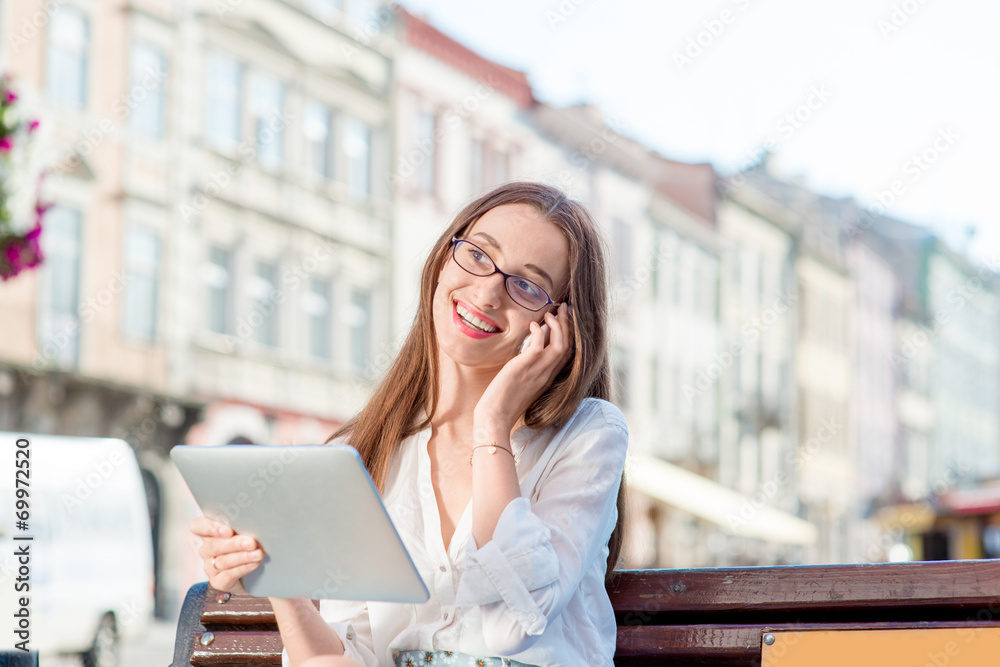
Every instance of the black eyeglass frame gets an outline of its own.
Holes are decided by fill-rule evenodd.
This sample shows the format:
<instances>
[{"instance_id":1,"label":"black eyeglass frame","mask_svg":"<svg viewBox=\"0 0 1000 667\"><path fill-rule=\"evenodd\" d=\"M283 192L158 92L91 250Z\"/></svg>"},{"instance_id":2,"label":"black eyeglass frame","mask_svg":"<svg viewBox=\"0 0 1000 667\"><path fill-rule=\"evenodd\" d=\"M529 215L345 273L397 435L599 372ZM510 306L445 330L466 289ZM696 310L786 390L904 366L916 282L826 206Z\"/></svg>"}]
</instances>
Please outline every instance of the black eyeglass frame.
<instances>
[{"instance_id":1,"label":"black eyeglass frame","mask_svg":"<svg viewBox=\"0 0 1000 667\"><path fill-rule=\"evenodd\" d=\"M456 236L452 238L452 259L458 266L471 275L479 277L488 277L498 273L504 277L504 284L505 290L514 303L532 312L538 312L551 305L555 304L548 292L536 282L521 276L509 274L499 269L496 263L488 253L476 244L466 239L463 239ZM480 274L474 273L461 264L461 262L456 258L457 249L460 243L464 243L468 244L483 254L490 262L494 268L492 272L485 274ZM534 309L527 306L520 302L511 292L508 282L511 278L525 281L539 288L547 299L547 303L538 308Z\"/></svg>"}]
</instances>

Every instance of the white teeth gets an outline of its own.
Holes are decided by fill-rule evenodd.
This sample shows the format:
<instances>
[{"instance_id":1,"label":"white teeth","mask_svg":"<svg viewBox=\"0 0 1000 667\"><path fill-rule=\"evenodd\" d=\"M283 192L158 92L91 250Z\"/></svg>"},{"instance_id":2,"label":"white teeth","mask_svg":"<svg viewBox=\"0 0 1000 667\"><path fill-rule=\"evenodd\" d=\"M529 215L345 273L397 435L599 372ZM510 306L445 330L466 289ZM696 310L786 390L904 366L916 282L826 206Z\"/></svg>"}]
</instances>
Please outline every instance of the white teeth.
<instances>
[{"instance_id":1,"label":"white teeth","mask_svg":"<svg viewBox=\"0 0 1000 667\"><path fill-rule=\"evenodd\" d=\"M493 333L499 331L498 328L480 319L456 302L456 309L460 317L475 328L488 333Z\"/></svg>"}]
</instances>

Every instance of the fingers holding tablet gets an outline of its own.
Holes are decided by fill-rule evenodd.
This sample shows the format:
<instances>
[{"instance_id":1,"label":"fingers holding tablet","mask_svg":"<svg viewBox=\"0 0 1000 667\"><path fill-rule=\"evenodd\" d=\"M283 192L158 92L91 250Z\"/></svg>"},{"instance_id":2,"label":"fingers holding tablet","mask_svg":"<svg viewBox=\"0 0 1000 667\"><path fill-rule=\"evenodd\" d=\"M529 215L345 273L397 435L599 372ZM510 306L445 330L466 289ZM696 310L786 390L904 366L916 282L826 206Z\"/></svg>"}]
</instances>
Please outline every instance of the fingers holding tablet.
<instances>
[{"instance_id":1,"label":"fingers holding tablet","mask_svg":"<svg viewBox=\"0 0 1000 667\"><path fill-rule=\"evenodd\" d=\"M214 521L204 516L193 518L189 525L191 532L200 537L206 538L225 537L231 537L236 533L228 526Z\"/></svg>"},{"instance_id":2,"label":"fingers holding tablet","mask_svg":"<svg viewBox=\"0 0 1000 667\"><path fill-rule=\"evenodd\" d=\"M217 590L244 595L248 594L242 583L241 579L259 566L260 563L259 558L257 560L232 567L225 566L220 562L218 567L227 569L219 569L214 576L209 576L209 583Z\"/></svg>"},{"instance_id":3,"label":"fingers holding tablet","mask_svg":"<svg viewBox=\"0 0 1000 667\"><path fill-rule=\"evenodd\" d=\"M202 544L198 552L204 562L204 570L209 577L209 583L217 590L242 594L246 592L240 580L259 566L264 554L254 538L238 535L229 527L204 517L197 517L191 522L189 527L192 533L202 538Z\"/></svg>"}]
</instances>

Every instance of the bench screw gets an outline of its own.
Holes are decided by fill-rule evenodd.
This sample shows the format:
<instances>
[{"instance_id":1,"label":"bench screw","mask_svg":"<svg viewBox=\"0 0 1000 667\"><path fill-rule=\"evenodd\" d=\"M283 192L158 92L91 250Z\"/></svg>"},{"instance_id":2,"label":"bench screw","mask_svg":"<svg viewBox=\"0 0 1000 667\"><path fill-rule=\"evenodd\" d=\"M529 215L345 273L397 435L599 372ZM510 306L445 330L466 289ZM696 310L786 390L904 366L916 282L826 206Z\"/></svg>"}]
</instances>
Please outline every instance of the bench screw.
<instances>
[{"instance_id":1,"label":"bench screw","mask_svg":"<svg viewBox=\"0 0 1000 667\"><path fill-rule=\"evenodd\" d=\"M763 641L765 645L770 645L774 644L775 640L775 636L771 633L765 633L763 637Z\"/></svg>"},{"instance_id":2,"label":"bench screw","mask_svg":"<svg viewBox=\"0 0 1000 667\"><path fill-rule=\"evenodd\" d=\"M214 634L211 632L206 632L201 636L200 643L204 646L209 646L214 640Z\"/></svg>"},{"instance_id":3,"label":"bench screw","mask_svg":"<svg viewBox=\"0 0 1000 667\"><path fill-rule=\"evenodd\" d=\"M217 604L222 604L229 601L232 595L228 592L218 593L216 600Z\"/></svg>"}]
</instances>

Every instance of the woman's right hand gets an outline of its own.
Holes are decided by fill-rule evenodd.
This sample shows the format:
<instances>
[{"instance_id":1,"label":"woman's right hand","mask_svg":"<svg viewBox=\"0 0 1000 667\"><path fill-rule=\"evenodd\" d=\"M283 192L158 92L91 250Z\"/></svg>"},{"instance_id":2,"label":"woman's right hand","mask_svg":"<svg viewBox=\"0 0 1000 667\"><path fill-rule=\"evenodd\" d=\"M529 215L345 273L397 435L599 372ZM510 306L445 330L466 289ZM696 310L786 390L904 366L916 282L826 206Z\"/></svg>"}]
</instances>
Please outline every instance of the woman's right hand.
<instances>
[{"instance_id":1,"label":"woman's right hand","mask_svg":"<svg viewBox=\"0 0 1000 667\"><path fill-rule=\"evenodd\" d=\"M230 527L202 516L192 520L189 527L194 534L202 538L202 544L198 552L204 562L204 570L209 578L209 583L215 590L239 594L248 594L241 582L241 578L258 567L264 555L254 538L237 535Z\"/></svg>"}]
</instances>

